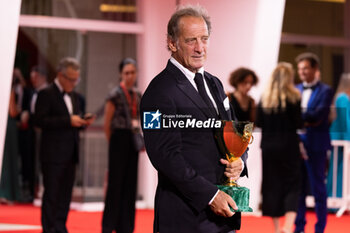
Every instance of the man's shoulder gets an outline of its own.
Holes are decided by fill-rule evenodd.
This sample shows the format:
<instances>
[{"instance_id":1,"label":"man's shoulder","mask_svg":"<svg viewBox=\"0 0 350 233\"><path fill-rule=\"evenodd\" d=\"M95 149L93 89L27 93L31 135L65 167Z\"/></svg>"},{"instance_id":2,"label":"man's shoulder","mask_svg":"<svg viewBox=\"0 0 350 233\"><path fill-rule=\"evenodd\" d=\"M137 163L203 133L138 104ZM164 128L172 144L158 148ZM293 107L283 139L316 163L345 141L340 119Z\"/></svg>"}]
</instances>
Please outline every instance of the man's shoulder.
<instances>
[{"instance_id":1,"label":"man's shoulder","mask_svg":"<svg viewBox=\"0 0 350 233\"><path fill-rule=\"evenodd\" d=\"M153 105L157 102L161 102L168 101L173 98L177 95L177 82L176 71L175 73L170 69L169 68L169 63L168 66L152 79L142 96L141 101L141 107L149 106Z\"/></svg>"},{"instance_id":2,"label":"man's shoulder","mask_svg":"<svg viewBox=\"0 0 350 233\"><path fill-rule=\"evenodd\" d=\"M41 95L48 95L56 92L55 88L56 90L57 88L54 83L49 84L46 88L45 88L41 90L40 90L38 94Z\"/></svg>"},{"instance_id":3,"label":"man's shoulder","mask_svg":"<svg viewBox=\"0 0 350 233\"><path fill-rule=\"evenodd\" d=\"M206 71L204 72L205 78L206 76L209 80L214 82L215 83L221 85L219 86L223 86L221 80L216 76Z\"/></svg>"},{"instance_id":4,"label":"man's shoulder","mask_svg":"<svg viewBox=\"0 0 350 233\"><path fill-rule=\"evenodd\" d=\"M170 70L166 68L164 69L152 79L148 86L146 91L150 89L166 89L167 87L171 87L174 85L176 85L176 80L174 74L169 71Z\"/></svg>"},{"instance_id":5,"label":"man's shoulder","mask_svg":"<svg viewBox=\"0 0 350 233\"><path fill-rule=\"evenodd\" d=\"M331 87L327 84L323 82L320 82L320 86L325 89L331 89Z\"/></svg>"},{"instance_id":6,"label":"man's shoulder","mask_svg":"<svg viewBox=\"0 0 350 233\"><path fill-rule=\"evenodd\" d=\"M319 82L319 88L320 88L322 92L326 92L332 94L333 92L332 88L327 84L323 82Z\"/></svg>"},{"instance_id":7,"label":"man's shoulder","mask_svg":"<svg viewBox=\"0 0 350 233\"><path fill-rule=\"evenodd\" d=\"M74 90L71 92L71 96L74 96L74 98L83 99L85 99L84 95Z\"/></svg>"},{"instance_id":8,"label":"man's shoulder","mask_svg":"<svg viewBox=\"0 0 350 233\"><path fill-rule=\"evenodd\" d=\"M214 75L212 74L207 71L204 71L204 75L210 78L219 79Z\"/></svg>"}]
</instances>

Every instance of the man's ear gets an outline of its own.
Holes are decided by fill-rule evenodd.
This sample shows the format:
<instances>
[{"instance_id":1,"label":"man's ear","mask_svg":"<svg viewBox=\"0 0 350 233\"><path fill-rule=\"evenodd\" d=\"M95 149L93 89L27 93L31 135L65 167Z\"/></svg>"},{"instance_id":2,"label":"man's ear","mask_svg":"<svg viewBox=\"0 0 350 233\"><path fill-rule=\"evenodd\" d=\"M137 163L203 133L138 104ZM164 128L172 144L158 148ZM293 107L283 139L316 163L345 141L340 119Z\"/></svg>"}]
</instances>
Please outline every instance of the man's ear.
<instances>
[{"instance_id":1,"label":"man's ear","mask_svg":"<svg viewBox=\"0 0 350 233\"><path fill-rule=\"evenodd\" d=\"M169 36L167 39L167 41L168 47L171 52L175 53L177 50L177 48L176 41L172 40Z\"/></svg>"},{"instance_id":2,"label":"man's ear","mask_svg":"<svg viewBox=\"0 0 350 233\"><path fill-rule=\"evenodd\" d=\"M62 72L60 70L58 73L57 71L57 76L62 76Z\"/></svg>"}]
</instances>

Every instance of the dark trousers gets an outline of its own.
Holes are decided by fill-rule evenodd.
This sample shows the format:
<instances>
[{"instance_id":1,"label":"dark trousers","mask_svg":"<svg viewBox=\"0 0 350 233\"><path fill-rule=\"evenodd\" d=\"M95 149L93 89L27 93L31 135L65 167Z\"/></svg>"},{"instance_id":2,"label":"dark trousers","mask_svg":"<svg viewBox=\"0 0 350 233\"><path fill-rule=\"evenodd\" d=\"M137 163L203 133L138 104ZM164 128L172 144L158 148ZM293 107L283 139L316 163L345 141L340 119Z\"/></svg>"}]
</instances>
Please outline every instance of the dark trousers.
<instances>
[{"instance_id":1,"label":"dark trousers","mask_svg":"<svg viewBox=\"0 0 350 233\"><path fill-rule=\"evenodd\" d=\"M44 192L42 202L42 211L41 216L43 232L46 233L67 233L66 222L71 200L73 186L74 182L75 174L75 162L70 163L41 163L43 175Z\"/></svg>"},{"instance_id":2,"label":"dark trousers","mask_svg":"<svg viewBox=\"0 0 350 233\"><path fill-rule=\"evenodd\" d=\"M305 199L307 194L307 184L306 179L308 179L311 188L311 192L315 199L315 209L317 217L317 221L315 227L315 233L323 233L326 225L327 217L327 197L325 181L326 157L327 151L307 151L309 158L308 160L304 161L303 168L303 187L301 195L299 199L299 204L296 221L295 220L296 228L296 232L304 231L304 228L306 224L306 220L305 216L306 212L306 203Z\"/></svg>"},{"instance_id":3,"label":"dark trousers","mask_svg":"<svg viewBox=\"0 0 350 233\"><path fill-rule=\"evenodd\" d=\"M128 130L115 130L112 134L110 139L109 148L108 180L108 183L102 222L102 233L110 233L114 230L119 233L132 233L134 229L136 192L137 182L138 152L134 148L132 131Z\"/></svg>"}]
</instances>

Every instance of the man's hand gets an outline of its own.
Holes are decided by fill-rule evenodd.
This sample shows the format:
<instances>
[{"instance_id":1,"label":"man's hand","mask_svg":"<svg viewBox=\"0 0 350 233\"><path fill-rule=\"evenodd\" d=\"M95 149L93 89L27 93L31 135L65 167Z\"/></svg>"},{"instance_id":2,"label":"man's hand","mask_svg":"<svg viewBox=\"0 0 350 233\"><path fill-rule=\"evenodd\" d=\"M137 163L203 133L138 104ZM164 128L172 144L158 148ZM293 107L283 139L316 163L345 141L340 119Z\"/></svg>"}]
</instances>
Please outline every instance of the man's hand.
<instances>
[{"instance_id":1,"label":"man's hand","mask_svg":"<svg viewBox=\"0 0 350 233\"><path fill-rule=\"evenodd\" d=\"M87 113L85 114L83 119L86 121L87 125L88 126L89 126L95 121L96 117L96 116L95 114Z\"/></svg>"},{"instance_id":2,"label":"man's hand","mask_svg":"<svg viewBox=\"0 0 350 233\"><path fill-rule=\"evenodd\" d=\"M216 214L221 216L228 217L232 217L235 213L236 212L232 212L229 207L231 207L236 210L238 209L236 204L235 202L229 195L222 191L219 191L218 193L210 205L211 210Z\"/></svg>"},{"instance_id":3,"label":"man's hand","mask_svg":"<svg viewBox=\"0 0 350 233\"><path fill-rule=\"evenodd\" d=\"M243 169L243 163L241 159L240 158L236 160L230 163L230 162L224 159L220 159L220 162L225 165L226 165L226 168L224 173L226 177L231 178L231 179L236 181L237 180L240 178L240 175Z\"/></svg>"},{"instance_id":4,"label":"man's hand","mask_svg":"<svg viewBox=\"0 0 350 233\"><path fill-rule=\"evenodd\" d=\"M86 125L87 125L87 124L86 120L82 119L79 115L71 115L71 125L74 127L80 127Z\"/></svg>"},{"instance_id":5,"label":"man's hand","mask_svg":"<svg viewBox=\"0 0 350 233\"><path fill-rule=\"evenodd\" d=\"M304 146L303 142L299 142L299 147L301 156L303 160L308 160L309 156L308 158L307 152Z\"/></svg>"}]
</instances>

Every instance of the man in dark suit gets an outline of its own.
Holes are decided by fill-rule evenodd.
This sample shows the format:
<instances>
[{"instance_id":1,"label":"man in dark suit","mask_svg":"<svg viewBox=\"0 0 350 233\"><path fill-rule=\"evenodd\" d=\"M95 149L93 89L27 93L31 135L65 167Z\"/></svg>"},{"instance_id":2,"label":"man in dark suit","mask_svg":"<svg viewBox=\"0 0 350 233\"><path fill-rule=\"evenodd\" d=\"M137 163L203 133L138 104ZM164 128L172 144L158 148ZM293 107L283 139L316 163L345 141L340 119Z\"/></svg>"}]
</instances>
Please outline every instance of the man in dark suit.
<instances>
[{"instance_id":1,"label":"man in dark suit","mask_svg":"<svg viewBox=\"0 0 350 233\"><path fill-rule=\"evenodd\" d=\"M228 163L218 149L211 122L221 119L230 120L232 116L226 95L219 79L204 71L203 65L206 59L210 30L210 21L205 10L199 6L188 6L179 9L173 14L168 24L167 46L171 53L171 57L165 69L152 80L143 96L141 103L141 108L146 149L151 162L158 172L158 185L155 200L154 232L178 233L197 232L233 232L240 227L240 213L232 212L229 207L238 208L231 197L217 188L216 184L222 183L224 175L238 180L244 166L243 161L239 159L232 163ZM206 127L202 127L205 121L209 122Z\"/></svg>"},{"instance_id":2,"label":"man in dark suit","mask_svg":"<svg viewBox=\"0 0 350 233\"><path fill-rule=\"evenodd\" d=\"M44 233L67 233L66 222L70 204L75 174L75 168L78 161L79 137L79 128L90 124L93 120L85 120L80 117L78 93L72 91L80 79L80 66L77 60L73 58L67 57L61 60L58 66L56 79L49 87L39 92L35 107L35 122L38 127L42 129L40 153L41 166L43 175L44 192L42 200L42 227Z\"/></svg>"},{"instance_id":3,"label":"man in dark suit","mask_svg":"<svg viewBox=\"0 0 350 233\"><path fill-rule=\"evenodd\" d=\"M23 97L22 106L22 110L20 120L20 127L19 125L20 132L19 136L20 144L20 148L22 172L23 197L24 201L28 202L32 202L36 195L36 190L39 178L38 175L39 168L38 163L39 156L37 156L38 152L36 146L39 141L36 140L39 139L39 132L38 128L34 127L33 117L35 109L34 109L38 91L42 90L48 86L46 69L40 66L35 66L31 68L30 77L30 81L34 89L25 88Z\"/></svg>"},{"instance_id":4,"label":"man in dark suit","mask_svg":"<svg viewBox=\"0 0 350 233\"><path fill-rule=\"evenodd\" d=\"M305 211L306 213L306 205L305 200L307 193L307 179L311 187L311 192L315 199L315 208L318 220L315 226L315 233L323 233L326 225L327 215L327 196L325 182L325 175L327 152L331 147L330 143L329 126L328 118L333 95L331 88L319 80L319 59L314 53L304 53L299 55L296 59L298 67L298 74L303 82L296 87L302 92L302 100L301 104L302 110L302 118L304 122L306 131L301 137L304 146L306 150L305 153L302 153L304 158L303 187L299 202L297 217L295 222L296 226L295 232L304 232L304 228L306 224Z\"/></svg>"}]
</instances>

